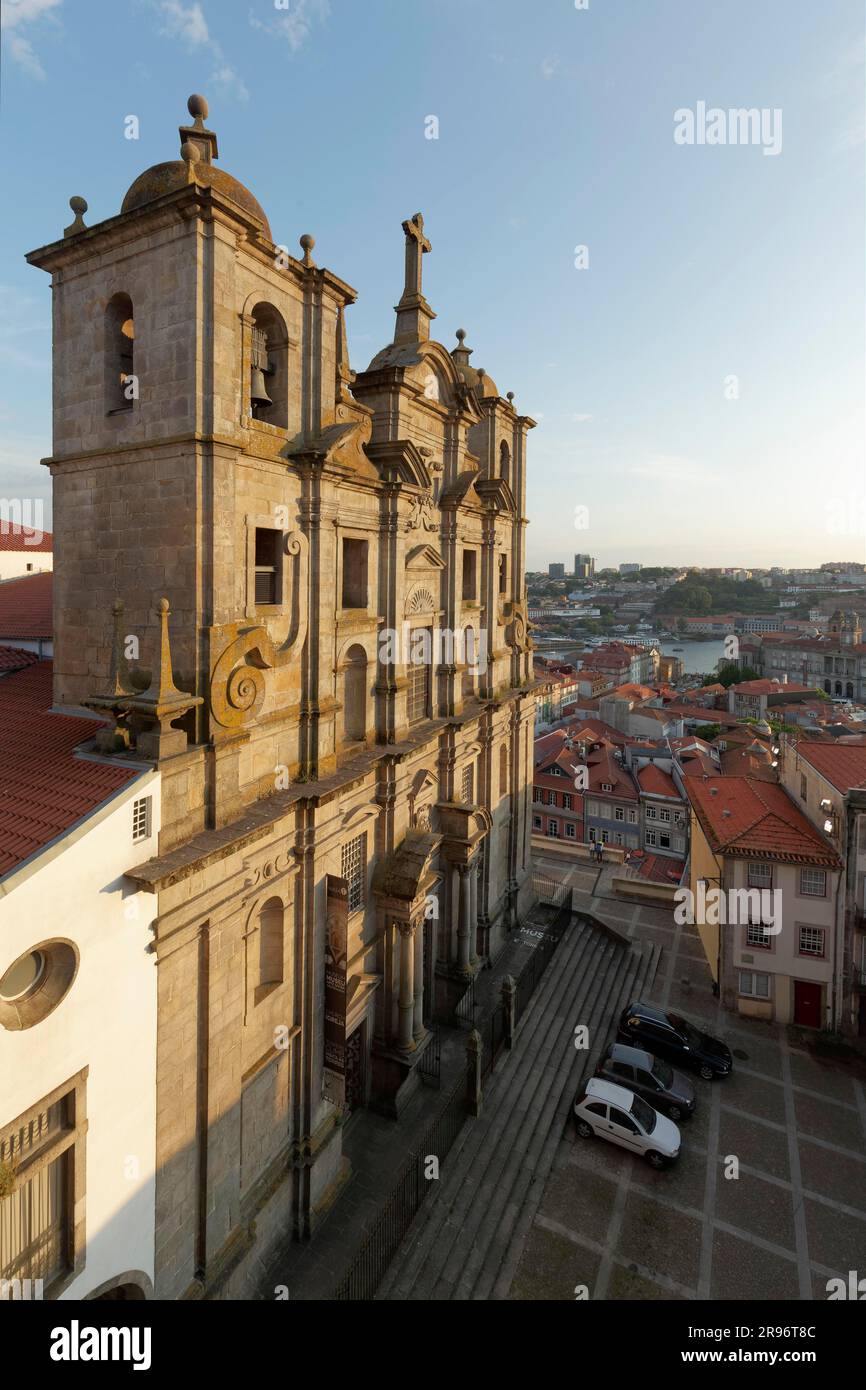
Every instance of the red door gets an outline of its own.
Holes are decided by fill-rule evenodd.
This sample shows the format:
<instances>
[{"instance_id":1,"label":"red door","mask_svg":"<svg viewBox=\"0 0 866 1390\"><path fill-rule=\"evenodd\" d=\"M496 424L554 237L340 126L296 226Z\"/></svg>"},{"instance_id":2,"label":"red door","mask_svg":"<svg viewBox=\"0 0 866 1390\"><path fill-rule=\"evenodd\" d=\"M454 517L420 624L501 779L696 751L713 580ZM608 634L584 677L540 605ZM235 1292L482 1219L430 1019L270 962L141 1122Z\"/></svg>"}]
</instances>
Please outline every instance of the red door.
<instances>
[{"instance_id":1,"label":"red door","mask_svg":"<svg viewBox=\"0 0 866 1390\"><path fill-rule=\"evenodd\" d=\"M795 1004L794 1023L801 1025L814 1028L821 1028L821 987L818 983L795 981Z\"/></svg>"}]
</instances>

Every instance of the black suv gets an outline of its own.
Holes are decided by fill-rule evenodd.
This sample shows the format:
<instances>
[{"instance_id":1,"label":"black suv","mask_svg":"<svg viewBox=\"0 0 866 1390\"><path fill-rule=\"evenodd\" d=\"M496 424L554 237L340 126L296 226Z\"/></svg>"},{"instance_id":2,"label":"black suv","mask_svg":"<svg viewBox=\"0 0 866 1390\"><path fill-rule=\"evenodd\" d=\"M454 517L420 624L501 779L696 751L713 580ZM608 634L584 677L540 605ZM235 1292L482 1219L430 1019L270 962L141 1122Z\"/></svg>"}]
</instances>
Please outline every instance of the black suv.
<instances>
[{"instance_id":1,"label":"black suv","mask_svg":"<svg viewBox=\"0 0 866 1390\"><path fill-rule=\"evenodd\" d=\"M695 1092L691 1081L664 1061L643 1050L616 1042L609 1050L596 1067L595 1076L628 1089L676 1122L693 1114L695 1107Z\"/></svg>"},{"instance_id":2,"label":"black suv","mask_svg":"<svg viewBox=\"0 0 866 1390\"><path fill-rule=\"evenodd\" d=\"M641 1048L681 1066L697 1071L702 1078L709 1079L728 1075L732 1069L732 1057L727 1044L700 1031L677 1014L663 1011L635 1000L620 1016L618 1027L618 1041Z\"/></svg>"}]
</instances>

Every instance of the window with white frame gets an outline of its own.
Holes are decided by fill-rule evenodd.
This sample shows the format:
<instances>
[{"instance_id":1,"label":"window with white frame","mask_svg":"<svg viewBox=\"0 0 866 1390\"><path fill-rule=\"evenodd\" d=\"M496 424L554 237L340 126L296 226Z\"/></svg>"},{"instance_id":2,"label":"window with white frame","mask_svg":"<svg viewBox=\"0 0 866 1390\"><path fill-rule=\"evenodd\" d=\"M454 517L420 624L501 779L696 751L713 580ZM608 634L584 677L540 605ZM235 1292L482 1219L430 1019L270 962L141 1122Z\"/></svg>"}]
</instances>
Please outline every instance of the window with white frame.
<instances>
[{"instance_id":1,"label":"window with white frame","mask_svg":"<svg viewBox=\"0 0 866 1390\"><path fill-rule=\"evenodd\" d=\"M624 809L621 807L615 807L615 821L624 821Z\"/></svg>"},{"instance_id":2,"label":"window with white frame","mask_svg":"<svg viewBox=\"0 0 866 1390\"><path fill-rule=\"evenodd\" d=\"M608 783L601 783L601 790L608 793L612 792L613 788L612 784Z\"/></svg>"},{"instance_id":3,"label":"window with white frame","mask_svg":"<svg viewBox=\"0 0 866 1390\"><path fill-rule=\"evenodd\" d=\"M824 929L810 926L800 926L799 931L799 954L820 957L824 956L824 948L825 934Z\"/></svg>"},{"instance_id":4,"label":"window with white frame","mask_svg":"<svg viewBox=\"0 0 866 1390\"><path fill-rule=\"evenodd\" d=\"M632 808L628 810L628 815L627 819L629 824L636 824L637 814L636 810Z\"/></svg>"},{"instance_id":5,"label":"window with white frame","mask_svg":"<svg viewBox=\"0 0 866 1390\"><path fill-rule=\"evenodd\" d=\"M646 807L645 814L647 819L656 819L657 814L655 806L647 805Z\"/></svg>"},{"instance_id":6,"label":"window with white frame","mask_svg":"<svg viewBox=\"0 0 866 1390\"><path fill-rule=\"evenodd\" d=\"M663 832L659 832L659 848L671 849L671 839L670 834Z\"/></svg>"},{"instance_id":7,"label":"window with white frame","mask_svg":"<svg viewBox=\"0 0 866 1390\"><path fill-rule=\"evenodd\" d=\"M670 822L671 818L671 813L669 809L665 808L661 808L659 811L659 819L664 822Z\"/></svg>"},{"instance_id":8,"label":"window with white frame","mask_svg":"<svg viewBox=\"0 0 866 1390\"><path fill-rule=\"evenodd\" d=\"M603 844L607 844L609 839L609 832L606 830L602 830L601 835L601 840Z\"/></svg>"},{"instance_id":9,"label":"window with white frame","mask_svg":"<svg viewBox=\"0 0 866 1390\"><path fill-rule=\"evenodd\" d=\"M565 826L565 834L566 838L576 838L575 826L573 822L568 822Z\"/></svg>"},{"instance_id":10,"label":"window with white frame","mask_svg":"<svg viewBox=\"0 0 866 1390\"><path fill-rule=\"evenodd\" d=\"M749 862L747 872L748 887L769 888L772 884L772 865L755 862Z\"/></svg>"},{"instance_id":11,"label":"window with white frame","mask_svg":"<svg viewBox=\"0 0 866 1390\"><path fill-rule=\"evenodd\" d=\"M645 830L645 844L652 847L656 847L656 832L653 830Z\"/></svg>"},{"instance_id":12,"label":"window with white frame","mask_svg":"<svg viewBox=\"0 0 866 1390\"><path fill-rule=\"evenodd\" d=\"M533 829L542 829L542 818L539 816L533 816Z\"/></svg>"},{"instance_id":13,"label":"window with white frame","mask_svg":"<svg viewBox=\"0 0 866 1390\"><path fill-rule=\"evenodd\" d=\"M132 828L132 839L134 843L147 839L151 833L151 810L152 798L148 796L136 799L133 803Z\"/></svg>"},{"instance_id":14,"label":"window with white frame","mask_svg":"<svg viewBox=\"0 0 866 1390\"><path fill-rule=\"evenodd\" d=\"M543 804L544 800L544 791L538 787L534 787L533 792L533 799L535 803Z\"/></svg>"},{"instance_id":15,"label":"window with white frame","mask_svg":"<svg viewBox=\"0 0 866 1390\"><path fill-rule=\"evenodd\" d=\"M347 883L348 891L348 908L350 912L362 909L365 904L366 894L367 838L366 832L350 840L342 849L341 858L341 875Z\"/></svg>"},{"instance_id":16,"label":"window with white frame","mask_svg":"<svg viewBox=\"0 0 866 1390\"><path fill-rule=\"evenodd\" d=\"M771 941L768 929L761 922L749 922L747 926L746 939L746 946L763 949L769 949L771 946Z\"/></svg>"},{"instance_id":17,"label":"window with white frame","mask_svg":"<svg viewBox=\"0 0 866 1390\"><path fill-rule=\"evenodd\" d=\"M740 970L739 975L739 994L743 996L768 1000L770 996L770 978L768 974L745 970Z\"/></svg>"},{"instance_id":18,"label":"window with white frame","mask_svg":"<svg viewBox=\"0 0 866 1390\"><path fill-rule=\"evenodd\" d=\"M548 792L548 804L552 806L557 806L556 794L553 790Z\"/></svg>"},{"instance_id":19,"label":"window with white frame","mask_svg":"<svg viewBox=\"0 0 866 1390\"><path fill-rule=\"evenodd\" d=\"M547 833L549 837L558 838L559 832L558 822L553 820L549 820L548 823Z\"/></svg>"},{"instance_id":20,"label":"window with white frame","mask_svg":"<svg viewBox=\"0 0 866 1390\"><path fill-rule=\"evenodd\" d=\"M805 868L800 870L800 896L826 897L826 871L809 868Z\"/></svg>"},{"instance_id":21,"label":"window with white frame","mask_svg":"<svg viewBox=\"0 0 866 1390\"><path fill-rule=\"evenodd\" d=\"M568 810L572 809L573 803L573 797L569 794L563 794L563 805L564 809Z\"/></svg>"}]
</instances>

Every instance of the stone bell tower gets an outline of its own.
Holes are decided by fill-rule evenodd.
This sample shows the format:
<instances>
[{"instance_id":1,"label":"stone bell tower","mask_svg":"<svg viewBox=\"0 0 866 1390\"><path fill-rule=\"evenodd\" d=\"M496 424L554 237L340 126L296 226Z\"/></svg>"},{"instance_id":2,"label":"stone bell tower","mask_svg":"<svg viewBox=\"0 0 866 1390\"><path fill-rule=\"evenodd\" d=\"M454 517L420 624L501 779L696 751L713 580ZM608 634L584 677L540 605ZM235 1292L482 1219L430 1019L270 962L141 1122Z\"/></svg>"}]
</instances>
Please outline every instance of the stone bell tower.
<instances>
[{"instance_id":1,"label":"stone bell tower","mask_svg":"<svg viewBox=\"0 0 866 1390\"><path fill-rule=\"evenodd\" d=\"M343 312L356 293L312 260L313 237L302 236L300 259L273 242L267 216L251 192L218 165L217 136L206 126L207 102L195 95L188 102L192 123L179 126L180 158L150 167L132 183L117 214L88 227L84 198L70 200L75 216L62 238L29 254L28 261L52 275L54 352L53 451L55 558L55 705L88 705L113 714L116 727L103 746L129 747L161 762L166 798L161 844L210 825L225 824L273 786L275 766L297 774L317 749L321 702L302 700L302 679L315 692L316 676L301 663L308 625L309 540L299 527L305 487L302 466L287 474L291 453L332 430L342 439L369 432L369 412L351 399Z\"/></svg>"}]
</instances>

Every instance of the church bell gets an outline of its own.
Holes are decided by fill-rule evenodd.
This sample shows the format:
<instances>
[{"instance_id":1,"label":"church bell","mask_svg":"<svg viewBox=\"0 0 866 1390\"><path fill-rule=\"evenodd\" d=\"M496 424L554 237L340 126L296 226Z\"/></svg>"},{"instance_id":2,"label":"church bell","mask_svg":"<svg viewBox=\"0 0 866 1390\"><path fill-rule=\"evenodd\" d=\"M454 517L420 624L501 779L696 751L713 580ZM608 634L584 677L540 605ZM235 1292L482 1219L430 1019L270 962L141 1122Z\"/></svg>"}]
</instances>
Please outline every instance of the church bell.
<instances>
[{"instance_id":1,"label":"church bell","mask_svg":"<svg viewBox=\"0 0 866 1390\"><path fill-rule=\"evenodd\" d=\"M252 405L269 406L273 404L267 393L266 385L263 370L259 367L253 366L251 372L251 401Z\"/></svg>"},{"instance_id":2,"label":"church bell","mask_svg":"<svg viewBox=\"0 0 866 1390\"><path fill-rule=\"evenodd\" d=\"M267 392L265 377L265 373L270 371L267 352L267 337L264 331L254 327L252 334L251 373L251 384L250 397L252 405L266 407L273 404Z\"/></svg>"}]
</instances>

